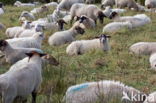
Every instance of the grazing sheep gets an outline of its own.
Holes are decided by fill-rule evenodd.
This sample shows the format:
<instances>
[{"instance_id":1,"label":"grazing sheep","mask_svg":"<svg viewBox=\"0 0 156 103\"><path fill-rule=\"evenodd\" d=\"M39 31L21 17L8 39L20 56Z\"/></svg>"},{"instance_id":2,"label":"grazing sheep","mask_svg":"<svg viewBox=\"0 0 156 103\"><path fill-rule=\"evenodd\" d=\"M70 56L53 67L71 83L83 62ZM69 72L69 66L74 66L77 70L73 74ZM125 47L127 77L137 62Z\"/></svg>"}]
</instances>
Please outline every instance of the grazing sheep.
<instances>
[{"instance_id":1,"label":"grazing sheep","mask_svg":"<svg viewBox=\"0 0 156 103\"><path fill-rule=\"evenodd\" d=\"M31 29L31 25L29 24L32 23L28 21L24 21L23 23L22 21L22 26L18 26L9 28L8 27L5 33L9 38L12 38L16 36L14 35L18 35L25 30L30 29Z\"/></svg>"},{"instance_id":2,"label":"grazing sheep","mask_svg":"<svg viewBox=\"0 0 156 103\"><path fill-rule=\"evenodd\" d=\"M33 51L25 54L29 56L29 60L26 63L21 66L17 68L17 67L13 65L14 68L10 70L5 73L0 75L0 93L2 97L2 102L5 103L13 103L14 99L17 97L21 97L22 99L22 103L27 100L27 98L31 93L32 97L32 103L36 103L36 100L37 92L41 84L42 80L42 62L41 57L45 55L42 51Z\"/></svg>"},{"instance_id":3,"label":"grazing sheep","mask_svg":"<svg viewBox=\"0 0 156 103\"><path fill-rule=\"evenodd\" d=\"M30 48L36 48L41 49L42 40L44 39L44 33L40 32L36 32L32 37L19 38L9 39L5 40L12 46L15 47Z\"/></svg>"},{"instance_id":4,"label":"grazing sheep","mask_svg":"<svg viewBox=\"0 0 156 103\"><path fill-rule=\"evenodd\" d=\"M113 7L114 4L115 6L115 0L102 0L102 3L101 8L107 7L108 6Z\"/></svg>"},{"instance_id":5,"label":"grazing sheep","mask_svg":"<svg viewBox=\"0 0 156 103\"><path fill-rule=\"evenodd\" d=\"M109 51L110 49L110 47L108 39L109 38L111 37L106 35L101 35L99 39L87 40L81 40L72 42L66 49L66 53L69 55L74 55L85 54L83 53L90 51L88 50L96 49L100 49L104 51Z\"/></svg>"},{"instance_id":6,"label":"grazing sheep","mask_svg":"<svg viewBox=\"0 0 156 103\"><path fill-rule=\"evenodd\" d=\"M27 19L34 20L35 18L35 16L31 13L30 13L27 11L23 11L20 16L19 20L21 20L22 17L25 17Z\"/></svg>"},{"instance_id":7,"label":"grazing sheep","mask_svg":"<svg viewBox=\"0 0 156 103\"><path fill-rule=\"evenodd\" d=\"M78 4L74 4L71 8L70 10L71 16L71 24L75 16L81 17L79 16L84 15L85 15L90 18L94 20L96 24L97 19L99 19L101 24L103 23L104 16L105 17L106 17L104 13L102 12L103 11L96 6L94 5L88 5L77 3Z\"/></svg>"},{"instance_id":8,"label":"grazing sheep","mask_svg":"<svg viewBox=\"0 0 156 103\"><path fill-rule=\"evenodd\" d=\"M141 55L150 55L156 52L156 47L155 49L156 43L156 42L139 42L137 43L136 43L131 46L130 45L130 49L129 47L130 51L136 54Z\"/></svg>"},{"instance_id":9,"label":"grazing sheep","mask_svg":"<svg viewBox=\"0 0 156 103\"><path fill-rule=\"evenodd\" d=\"M34 8L34 9L29 12L33 14L38 14L49 11L48 7L46 6L42 6L38 8Z\"/></svg>"},{"instance_id":10,"label":"grazing sheep","mask_svg":"<svg viewBox=\"0 0 156 103\"><path fill-rule=\"evenodd\" d=\"M151 54L151 55L149 59L150 65L151 65L151 69L152 69L156 70L156 53L155 53Z\"/></svg>"},{"instance_id":11,"label":"grazing sheep","mask_svg":"<svg viewBox=\"0 0 156 103\"><path fill-rule=\"evenodd\" d=\"M70 42L74 41L76 39L74 37L78 34L83 34L85 32L83 28L79 26L74 26L72 27L68 30L64 31L56 32L52 35L50 36L48 41L49 43L49 45L53 46L57 46Z\"/></svg>"},{"instance_id":12,"label":"grazing sheep","mask_svg":"<svg viewBox=\"0 0 156 103\"><path fill-rule=\"evenodd\" d=\"M145 0L145 5L148 9L153 8L155 8L156 6L156 0Z\"/></svg>"},{"instance_id":13,"label":"grazing sheep","mask_svg":"<svg viewBox=\"0 0 156 103\"><path fill-rule=\"evenodd\" d=\"M4 40L0 40L0 49L5 56L6 62L13 64L18 61L26 57L25 53L27 53L31 51L36 51L39 49L33 48L27 48L13 47L6 41Z\"/></svg>"},{"instance_id":14,"label":"grazing sheep","mask_svg":"<svg viewBox=\"0 0 156 103\"><path fill-rule=\"evenodd\" d=\"M57 8L58 4L57 2L52 2L45 4L46 7L50 7Z\"/></svg>"},{"instance_id":15,"label":"grazing sheep","mask_svg":"<svg viewBox=\"0 0 156 103\"><path fill-rule=\"evenodd\" d=\"M109 33L107 32L112 33L119 31L121 29L125 28L132 29L132 25L129 21L127 22L113 22L108 24L104 26L103 31L104 32L106 32Z\"/></svg>"},{"instance_id":16,"label":"grazing sheep","mask_svg":"<svg viewBox=\"0 0 156 103\"><path fill-rule=\"evenodd\" d=\"M80 3L84 3L84 0L61 0L61 1L58 6L57 9L60 10L65 9L63 10L69 11L73 4Z\"/></svg>"},{"instance_id":17,"label":"grazing sheep","mask_svg":"<svg viewBox=\"0 0 156 103\"><path fill-rule=\"evenodd\" d=\"M114 100L118 100L123 103L133 103L136 101L131 101L133 97L131 96L136 95L137 100L141 103L145 100L145 97L146 95L142 93L138 90L132 87L126 85L120 82L105 80L106 81L93 82L89 82L72 86L67 89L66 94L64 98L65 103L97 103L110 103Z\"/></svg>"},{"instance_id":18,"label":"grazing sheep","mask_svg":"<svg viewBox=\"0 0 156 103\"><path fill-rule=\"evenodd\" d=\"M29 3L21 3L20 1L16 1L14 4L14 6L19 7L35 7L35 4Z\"/></svg>"},{"instance_id":19,"label":"grazing sheep","mask_svg":"<svg viewBox=\"0 0 156 103\"><path fill-rule=\"evenodd\" d=\"M128 7L129 9L134 8L132 9L138 10L138 6L134 0L115 0L116 6L120 8Z\"/></svg>"},{"instance_id":20,"label":"grazing sheep","mask_svg":"<svg viewBox=\"0 0 156 103\"><path fill-rule=\"evenodd\" d=\"M88 4L94 4L95 2L95 0L86 0L85 2Z\"/></svg>"}]
</instances>

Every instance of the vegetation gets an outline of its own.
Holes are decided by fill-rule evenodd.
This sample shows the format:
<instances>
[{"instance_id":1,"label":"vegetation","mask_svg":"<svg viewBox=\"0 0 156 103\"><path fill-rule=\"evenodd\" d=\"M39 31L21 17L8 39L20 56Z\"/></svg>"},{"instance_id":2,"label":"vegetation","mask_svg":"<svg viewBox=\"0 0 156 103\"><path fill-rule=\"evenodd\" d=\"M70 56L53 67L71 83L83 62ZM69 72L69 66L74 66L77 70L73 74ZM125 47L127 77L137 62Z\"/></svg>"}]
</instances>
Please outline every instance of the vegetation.
<instances>
[{"instance_id":1,"label":"vegetation","mask_svg":"<svg viewBox=\"0 0 156 103\"><path fill-rule=\"evenodd\" d=\"M129 47L134 43L141 41L155 41L156 37L156 20L155 18L156 14L145 13L152 18L152 23L148 25L138 28L132 30L128 30L124 29L116 33L110 34L112 37L110 41L111 47L111 52L105 52L98 50L93 50L83 55L77 56L68 56L65 51L68 44L57 47L53 47L49 46L47 41L48 37L56 31L51 30L49 31L45 31L46 37L43 44L43 50L48 53L54 56L60 63L60 65L56 67L49 64L43 69L43 82L38 95L37 99L37 103L62 103L63 95L64 97L65 92L69 86L88 81L112 80L120 81L126 84L134 87L144 92L149 93L156 90L156 72L150 69L149 60L149 56L137 56L129 52ZM10 27L14 26L21 25L18 20L20 13L24 10L30 10L33 8L18 8L10 6L5 6L5 14L0 17L0 22L6 25L6 27ZM99 24L97 26L95 29L86 30L85 34L81 36L81 35L76 38L77 40L82 39L90 39L101 34L103 26L113 21L106 19L103 25ZM10 66L1 59L0 64L0 73L4 73L8 70ZM0 31L0 39L6 39L5 31ZM134 15L139 12L129 11L125 15ZM39 15L39 17L44 17L47 15ZM119 103L121 102L114 101L111 103ZM66 28L66 29L70 28L70 23ZM31 103L31 95L28 103ZM51 9L48 13L52 13Z\"/></svg>"}]
</instances>

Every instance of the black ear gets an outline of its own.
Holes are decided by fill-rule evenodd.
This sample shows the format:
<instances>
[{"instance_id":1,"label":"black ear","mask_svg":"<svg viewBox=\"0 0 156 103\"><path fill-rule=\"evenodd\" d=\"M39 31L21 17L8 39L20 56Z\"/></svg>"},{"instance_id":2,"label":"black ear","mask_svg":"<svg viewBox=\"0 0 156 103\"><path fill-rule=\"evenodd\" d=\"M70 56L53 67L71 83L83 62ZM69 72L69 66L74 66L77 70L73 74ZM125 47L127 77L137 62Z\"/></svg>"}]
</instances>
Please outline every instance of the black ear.
<instances>
[{"instance_id":1,"label":"black ear","mask_svg":"<svg viewBox=\"0 0 156 103\"><path fill-rule=\"evenodd\" d=\"M40 54L40 57L46 56L48 54Z\"/></svg>"},{"instance_id":2,"label":"black ear","mask_svg":"<svg viewBox=\"0 0 156 103\"><path fill-rule=\"evenodd\" d=\"M33 53L25 53L30 59L33 55Z\"/></svg>"}]
</instances>

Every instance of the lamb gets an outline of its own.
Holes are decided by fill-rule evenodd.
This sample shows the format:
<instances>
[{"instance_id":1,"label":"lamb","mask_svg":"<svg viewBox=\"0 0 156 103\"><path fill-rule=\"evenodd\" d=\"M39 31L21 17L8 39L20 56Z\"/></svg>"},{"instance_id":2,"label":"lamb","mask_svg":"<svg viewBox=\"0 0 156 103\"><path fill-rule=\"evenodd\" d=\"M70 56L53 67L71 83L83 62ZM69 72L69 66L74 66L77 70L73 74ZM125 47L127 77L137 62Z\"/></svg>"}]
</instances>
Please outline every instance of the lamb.
<instances>
[{"instance_id":1,"label":"lamb","mask_svg":"<svg viewBox=\"0 0 156 103\"><path fill-rule=\"evenodd\" d=\"M88 4L92 4L95 3L95 0L86 0L85 2Z\"/></svg>"},{"instance_id":2,"label":"lamb","mask_svg":"<svg viewBox=\"0 0 156 103\"><path fill-rule=\"evenodd\" d=\"M145 5L148 9L153 8L155 8L156 6L156 1L154 0L145 0Z\"/></svg>"},{"instance_id":3,"label":"lamb","mask_svg":"<svg viewBox=\"0 0 156 103\"><path fill-rule=\"evenodd\" d=\"M126 103L130 103L135 102L131 99L133 95L136 95L136 101L139 101L141 103L146 100L145 99L146 94L145 94L134 88L126 85L120 82L115 81L103 80L105 81L93 82L89 82L76 85L72 86L68 88L65 95L64 100L67 103L98 103L96 102L105 103L110 103L114 100L119 100L119 102Z\"/></svg>"},{"instance_id":4,"label":"lamb","mask_svg":"<svg viewBox=\"0 0 156 103\"><path fill-rule=\"evenodd\" d=\"M107 7L108 6L113 7L114 4L115 6L115 0L102 0L102 3L101 8Z\"/></svg>"},{"instance_id":5,"label":"lamb","mask_svg":"<svg viewBox=\"0 0 156 103\"><path fill-rule=\"evenodd\" d=\"M135 54L140 55L150 55L156 52L156 47L155 49L156 43L156 42L139 42L137 43L136 43L131 46L130 46L129 50Z\"/></svg>"},{"instance_id":6,"label":"lamb","mask_svg":"<svg viewBox=\"0 0 156 103\"><path fill-rule=\"evenodd\" d=\"M9 39L5 40L12 46L15 47L30 48L36 48L41 49L42 40L44 39L44 33L40 32L36 32L32 37L19 38Z\"/></svg>"},{"instance_id":7,"label":"lamb","mask_svg":"<svg viewBox=\"0 0 156 103\"><path fill-rule=\"evenodd\" d=\"M57 32L56 32L51 36L50 36L48 41L49 43L49 45L53 46L57 46L70 42L74 41L76 39L74 37L78 34L84 34L84 32L85 32L83 28L79 26L74 26L72 27L68 30Z\"/></svg>"},{"instance_id":8,"label":"lamb","mask_svg":"<svg viewBox=\"0 0 156 103\"><path fill-rule=\"evenodd\" d=\"M116 6L120 8L128 7L129 9L133 8L138 11L138 6L134 0L115 0Z\"/></svg>"},{"instance_id":9,"label":"lamb","mask_svg":"<svg viewBox=\"0 0 156 103\"><path fill-rule=\"evenodd\" d=\"M14 4L14 6L19 7L35 7L35 4L29 3L21 3L20 1L16 1Z\"/></svg>"},{"instance_id":10,"label":"lamb","mask_svg":"<svg viewBox=\"0 0 156 103\"><path fill-rule=\"evenodd\" d=\"M87 29L91 28L95 28L96 25L95 24L94 20L84 15L82 15L79 20L80 23L84 23L82 24L86 27L84 28L89 28Z\"/></svg>"},{"instance_id":11,"label":"lamb","mask_svg":"<svg viewBox=\"0 0 156 103\"><path fill-rule=\"evenodd\" d=\"M58 10L62 10L63 9L67 11L69 11L73 4L80 3L84 3L84 0L61 0L61 1L58 6L57 9Z\"/></svg>"},{"instance_id":12,"label":"lamb","mask_svg":"<svg viewBox=\"0 0 156 103\"><path fill-rule=\"evenodd\" d=\"M46 7L50 7L57 8L58 4L57 2L52 2L45 4Z\"/></svg>"},{"instance_id":13,"label":"lamb","mask_svg":"<svg viewBox=\"0 0 156 103\"><path fill-rule=\"evenodd\" d=\"M16 97L20 97L22 98L22 102L26 101L28 96L31 94L32 94L32 103L36 103L36 100L37 92L41 84L42 80L42 64L41 57L45 55L42 51L33 51L25 54L29 56L29 60L26 63L21 66L17 68L17 67L13 65L14 68L10 70L5 73L0 75L0 93L2 96L2 102L5 103L13 103L13 102ZM12 68L11 66L10 68Z\"/></svg>"},{"instance_id":14,"label":"lamb","mask_svg":"<svg viewBox=\"0 0 156 103\"><path fill-rule=\"evenodd\" d=\"M70 11L71 15L71 24L75 16L81 17L79 16L84 15L85 15L90 18L94 20L96 24L97 19L99 19L101 24L103 23L103 18L106 17L102 11L102 10L97 7L98 6L92 5L79 4L75 4L71 7Z\"/></svg>"},{"instance_id":15,"label":"lamb","mask_svg":"<svg viewBox=\"0 0 156 103\"><path fill-rule=\"evenodd\" d=\"M107 35L101 35L100 38L91 40L81 40L72 42L66 49L66 53L71 56L74 55L78 55L83 54L89 51L89 50L96 49L100 49L104 51L109 51L110 49L109 40L107 39L111 37Z\"/></svg>"},{"instance_id":16,"label":"lamb","mask_svg":"<svg viewBox=\"0 0 156 103\"><path fill-rule=\"evenodd\" d=\"M22 32L24 31L22 30L31 29L31 25L29 24L32 23L28 21L24 21L23 23L22 21L22 26L23 27L19 26L8 28L7 29L5 33L9 38L12 38L16 35L20 34Z\"/></svg>"},{"instance_id":17,"label":"lamb","mask_svg":"<svg viewBox=\"0 0 156 103\"><path fill-rule=\"evenodd\" d=\"M49 11L49 8L46 6L42 6L38 8L34 8L34 9L29 12L33 14L38 14Z\"/></svg>"},{"instance_id":18,"label":"lamb","mask_svg":"<svg viewBox=\"0 0 156 103\"><path fill-rule=\"evenodd\" d=\"M0 3L0 15L4 14L4 10L3 5L4 4Z\"/></svg>"},{"instance_id":19,"label":"lamb","mask_svg":"<svg viewBox=\"0 0 156 103\"><path fill-rule=\"evenodd\" d=\"M27 11L23 11L20 16L19 20L21 20L22 17L25 17L26 19L35 20L35 16L31 13L30 13Z\"/></svg>"},{"instance_id":20,"label":"lamb","mask_svg":"<svg viewBox=\"0 0 156 103\"><path fill-rule=\"evenodd\" d=\"M125 28L132 29L132 25L129 21L127 22L113 22L108 24L104 26L103 31L104 32L109 33L107 32L112 33L119 31L121 29Z\"/></svg>"},{"instance_id":21,"label":"lamb","mask_svg":"<svg viewBox=\"0 0 156 103\"><path fill-rule=\"evenodd\" d=\"M31 51L38 51L38 49L34 48L27 48L13 47L6 41L4 40L0 40L0 49L5 56L6 62L13 64L18 61L26 57L25 53L27 53Z\"/></svg>"}]
</instances>

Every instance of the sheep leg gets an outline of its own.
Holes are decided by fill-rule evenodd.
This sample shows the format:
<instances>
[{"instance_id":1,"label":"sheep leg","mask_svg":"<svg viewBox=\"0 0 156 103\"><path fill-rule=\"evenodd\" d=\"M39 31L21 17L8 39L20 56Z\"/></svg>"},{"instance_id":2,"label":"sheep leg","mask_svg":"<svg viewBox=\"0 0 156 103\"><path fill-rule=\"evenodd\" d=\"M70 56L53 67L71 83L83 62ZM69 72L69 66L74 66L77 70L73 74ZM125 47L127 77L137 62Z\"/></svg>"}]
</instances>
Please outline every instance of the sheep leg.
<instances>
[{"instance_id":1,"label":"sheep leg","mask_svg":"<svg viewBox=\"0 0 156 103\"><path fill-rule=\"evenodd\" d=\"M36 99L37 93L33 91L32 94L32 103L36 103Z\"/></svg>"}]
</instances>

